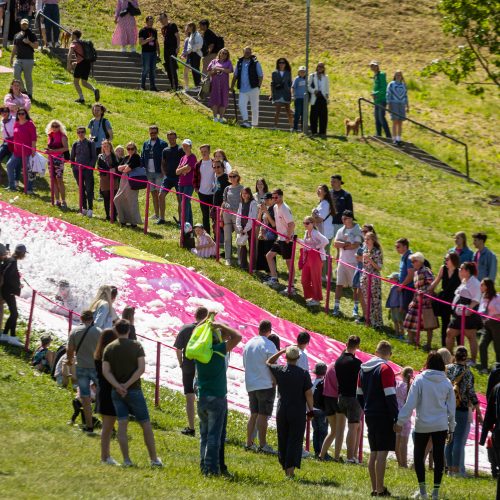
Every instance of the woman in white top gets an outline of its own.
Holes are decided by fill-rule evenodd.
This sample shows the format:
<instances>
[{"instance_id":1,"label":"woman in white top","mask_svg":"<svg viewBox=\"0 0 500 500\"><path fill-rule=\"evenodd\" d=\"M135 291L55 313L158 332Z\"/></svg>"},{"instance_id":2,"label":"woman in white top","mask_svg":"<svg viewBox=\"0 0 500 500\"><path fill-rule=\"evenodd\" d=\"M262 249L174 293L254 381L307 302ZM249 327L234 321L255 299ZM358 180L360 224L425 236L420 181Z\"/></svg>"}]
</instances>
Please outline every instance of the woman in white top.
<instances>
[{"instance_id":1,"label":"woman in white top","mask_svg":"<svg viewBox=\"0 0 500 500\"><path fill-rule=\"evenodd\" d=\"M302 271L301 280L303 288L304 297L308 307L318 306L323 298L322 293L322 272L323 262L326 258L325 252L325 248L328 244L328 239L315 227L314 223L315 219L311 216L305 218L303 222L305 230L304 239L299 241L305 246L300 249L301 255L299 265Z\"/></svg>"},{"instance_id":2,"label":"woman in white top","mask_svg":"<svg viewBox=\"0 0 500 500\"><path fill-rule=\"evenodd\" d=\"M200 63L202 55L203 38L200 33L196 29L196 24L192 22L186 25L186 33L189 33L186 55L187 57L186 62L193 68L192 73L195 86L196 87L200 86L201 81L200 68Z\"/></svg>"},{"instance_id":3,"label":"woman in white top","mask_svg":"<svg viewBox=\"0 0 500 500\"><path fill-rule=\"evenodd\" d=\"M253 220L257 218L258 212L258 206L256 201L254 200L251 189L248 187L244 187L240 193L240 201L237 214L236 223L236 230L239 240L247 238L244 244L238 244L238 263L242 269L247 270L248 268L248 253L250 248Z\"/></svg>"},{"instance_id":4,"label":"woman in white top","mask_svg":"<svg viewBox=\"0 0 500 500\"><path fill-rule=\"evenodd\" d=\"M310 101L311 106L310 123L311 133L315 135L318 133L318 120L319 122L319 136L326 136L326 133L328 121L328 109L329 87L329 82L328 77L325 73L325 67L324 63L320 62L317 65L316 72L309 75L308 84L308 90L311 96Z\"/></svg>"},{"instance_id":5,"label":"woman in white top","mask_svg":"<svg viewBox=\"0 0 500 500\"><path fill-rule=\"evenodd\" d=\"M217 161L222 161L222 162L224 166L224 172L229 175L230 171L231 172L232 168L229 162L228 161L226 154L222 149L217 149L214 153L214 160Z\"/></svg>"},{"instance_id":6,"label":"woman in white top","mask_svg":"<svg viewBox=\"0 0 500 500\"><path fill-rule=\"evenodd\" d=\"M482 317L484 331L479 344L481 367L480 373L488 374L488 346L493 340L497 363L500 362L500 296L496 291L494 283L490 278L484 278L480 284L480 288L482 295L478 311L490 317L495 318L499 321Z\"/></svg>"},{"instance_id":7,"label":"woman in white top","mask_svg":"<svg viewBox=\"0 0 500 500\"><path fill-rule=\"evenodd\" d=\"M118 315L114 309L113 304L117 296L117 287L106 285L101 285L94 299L89 308L93 312L94 320L94 325L102 329L112 328L114 321L118 319Z\"/></svg>"},{"instance_id":8,"label":"woman in white top","mask_svg":"<svg viewBox=\"0 0 500 500\"><path fill-rule=\"evenodd\" d=\"M327 186L324 184L317 187L317 195L319 199L319 204L314 208L312 213L316 227L328 240L328 243L325 248L325 252L330 256L330 251L331 243L335 236L335 227L333 221L333 219L336 214L335 204L331 195L330 191ZM323 280L326 280L328 266L326 258L323 264Z\"/></svg>"},{"instance_id":9,"label":"woman in white top","mask_svg":"<svg viewBox=\"0 0 500 500\"><path fill-rule=\"evenodd\" d=\"M477 355L478 347L476 334L482 323L479 315L473 313L468 309L474 309L478 306L481 299L480 282L476 277L477 273L477 268L474 262L464 262L459 269L459 274L462 284L456 289L452 309L452 317L447 330L446 347L452 352L454 345L456 336L460 335L461 329L462 317L465 316L465 336L469 341L472 361L470 365L475 365Z\"/></svg>"}]
</instances>

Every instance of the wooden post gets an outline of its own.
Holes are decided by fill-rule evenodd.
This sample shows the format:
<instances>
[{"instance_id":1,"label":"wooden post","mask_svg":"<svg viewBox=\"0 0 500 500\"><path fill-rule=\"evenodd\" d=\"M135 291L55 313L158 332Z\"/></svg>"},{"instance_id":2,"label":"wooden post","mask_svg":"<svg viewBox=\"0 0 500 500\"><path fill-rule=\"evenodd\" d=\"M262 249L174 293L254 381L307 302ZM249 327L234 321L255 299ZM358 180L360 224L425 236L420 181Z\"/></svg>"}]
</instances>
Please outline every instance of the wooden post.
<instances>
[{"instance_id":1,"label":"wooden post","mask_svg":"<svg viewBox=\"0 0 500 500\"><path fill-rule=\"evenodd\" d=\"M32 290L32 297L28 323L26 331L25 344L24 348L27 352L29 350L30 340L34 310L36 295L37 294L36 290Z\"/></svg>"}]
</instances>

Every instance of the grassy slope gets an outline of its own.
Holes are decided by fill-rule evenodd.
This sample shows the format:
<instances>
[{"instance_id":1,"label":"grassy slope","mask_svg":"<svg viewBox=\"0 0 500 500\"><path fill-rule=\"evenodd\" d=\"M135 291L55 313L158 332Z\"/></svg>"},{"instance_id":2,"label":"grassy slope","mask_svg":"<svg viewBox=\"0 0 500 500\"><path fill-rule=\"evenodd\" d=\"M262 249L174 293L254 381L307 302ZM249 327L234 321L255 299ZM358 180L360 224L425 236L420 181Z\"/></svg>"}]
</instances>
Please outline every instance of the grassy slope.
<instances>
[{"instance_id":1,"label":"grassy slope","mask_svg":"<svg viewBox=\"0 0 500 500\"><path fill-rule=\"evenodd\" d=\"M239 128L219 126L200 116L198 109L179 105L177 97L160 97L127 90L103 88L103 94L116 135L115 145L130 140L141 142L150 123L158 123L162 131L175 127L181 137L191 137L196 145L208 142L227 151L233 166L237 166L243 176L243 182L253 186L255 178L265 175L271 186L281 185L299 221L316 203L315 187L326 180L333 171L340 171L348 180L347 187L353 194L359 219L375 223L386 251L384 273L397 269L398 257L393 250L393 240L403 235L409 236L415 249L423 250L437 268L444 252L451 245L450 234L459 228L471 233L479 224L492 236L492 247L499 253L498 239L495 235L498 209L484 203L485 190L410 161L386 150L363 144L333 140L315 141L276 132L254 130L251 135ZM212 279L271 312L313 330L344 340L354 332L361 332L364 350L372 351L381 335L365 327L355 327L350 321L335 321L323 313L308 312L300 298L294 301L283 298L236 269L229 270L211 261L202 261L178 248L176 230L170 227L162 228L150 227L156 237L144 236L141 232L111 226L99 219L82 219L75 211L63 213L48 204L48 192L42 188L40 197L26 198L21 194L16 203L34 212L56 216L85 227L103 236L118 240L158 255L168 254L173 261L195 267ZM53 80L67 79L65 72L57 63L46 57L38 57L35 72L35 95L37 99L31 115L40 129L39 145L43 147L45 139L43 131L46 123L53 117L61 117L68 127L70 138L74 141L76 125L87 123L90 116L89 106L72 105L73 91L71 86L52 84ZM397 344L395 362L421 367L425 356L403 344ZM71 173L66 169L69 205L77 208L77 194ZM447 190L459 193L456 199L447 200ZM408 194L405 198L398 194L402 181ZM103 207L97 203L96 216L103 217ZM9 77L1 74L0 81L6 86ZM479 380L479 387L484 388L485 380L483 375ZM350 314L350 306L344 302L345 313ZM9 201L10 195L1 193L2 199ZM170 204L166 213L175 212Z\"/></svg>"},{"instance_id":2,"label":"grassy slope","mask_svg":"<svg viewBox=\"0 0 500 500\"><path fill-rule=\"evenodd\" d=\"M319 498L333 495L340 498L368 498L369 489L368 474L365 466L358 467L305 460L298 474L300 479L293 482L285 481L276 458L245 452L243 446L245 423L243 416L232 412L228 422L228 444L226 448L226 463L235 476L234 480L218 479L204 480L198 471L199 448L197 440L178 434L184 420L182 396L167 390L162 391L160 409L154 409L152 402L153 391L151 384L144 384L153 421L158 452L166 466L163 470L152 470L147 465L147 456L138 424L130 423L131 456L138 466L130 469L110 468L99 464L99 439L86 437L78 430L65 424L72 412L70 392L56 387L55 383L47 376L36 373L24 362L0 347L0 411L3 423L0 457L2 498L183 498L262 498L263 494L284 498ZM472 481L445 478L442 490L443 498L465 499L474 498L479 500L491 498L495 487L493 480L484 478ZM399 471L391 461L387 475L387 484L390 490L401 498L407 498L415 491L416 480L412 471ZM114 440L111 445L112 455L120 460L118 444ZM275 445L275 433L270 431L270 438Z\"/></svg>"}]
</instances>

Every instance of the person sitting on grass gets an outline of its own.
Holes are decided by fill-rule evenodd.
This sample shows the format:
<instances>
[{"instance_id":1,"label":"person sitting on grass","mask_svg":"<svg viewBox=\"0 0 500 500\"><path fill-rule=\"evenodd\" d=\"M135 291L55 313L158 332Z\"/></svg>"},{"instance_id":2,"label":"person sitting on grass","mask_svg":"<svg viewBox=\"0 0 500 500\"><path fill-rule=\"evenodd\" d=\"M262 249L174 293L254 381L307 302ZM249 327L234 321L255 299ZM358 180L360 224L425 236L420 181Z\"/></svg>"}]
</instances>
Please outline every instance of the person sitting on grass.
<instances>
[{"instance_id":1,"label":"person sitting on grass","mask_svg":"<svg viewBox=\"0 0 500 500\"><path fill-rule=\"evenodd\" d=\"M36 349L32 358L32 366L36 369L42 372L50 372L52 368L54 361L54 357L55 353L49 349L52 339L50 335L42 335L40 339L40 346Z\"/></svg>"},{"instance_id":2,"label":"person sitting on grass","mask_svg":"<svg viewBox=\"0 0 500 500\"><path fill-rule=\"evenodd\" d=\"M196 238L196 244L195 248L190 249L192 253L201 258L206 258L215 257L216 249L216 244L204 228L202 224L194 224L194 230Z\"/></svg>"}]
</instances>

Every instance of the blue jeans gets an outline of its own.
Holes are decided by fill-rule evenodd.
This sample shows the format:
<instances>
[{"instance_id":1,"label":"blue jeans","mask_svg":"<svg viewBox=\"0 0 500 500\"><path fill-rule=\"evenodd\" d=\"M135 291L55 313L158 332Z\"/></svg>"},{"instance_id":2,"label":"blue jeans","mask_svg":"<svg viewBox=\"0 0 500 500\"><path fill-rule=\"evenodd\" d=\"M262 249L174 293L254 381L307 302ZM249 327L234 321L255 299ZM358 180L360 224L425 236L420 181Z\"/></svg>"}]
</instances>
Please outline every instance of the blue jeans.
<instances>
[{"instance_id":1,"label":"blue jeans","mask_svg":"<svg viewBox=\"0 0 500 500\"><path fill-rule=\"evenodd\" d=\"M8 187L12 190L16 190L16 182L22 179L22 157L18 157L13 154L7 163ZM32 190L32 182L28 178L27 186L27 190L30 191Z\"/></svg>"},{"instance_id":2,"label":"blue jeans","mask_svg":"<svg viewBox=\"0 0 500 500\"><path fill-rule=\"evenodd\" d=\"M156 52L142 52L142 67L141 86L145 87L146 82L146 78L149 74L150 89L153 90L155 87L155 81L156 59L157 55Z\"/></svg>"},{"instance_id":3,"label":"blue jeans","mask_svg":"<svg viewBox=\"0 0 500 500\"><path fill-rule=\"evenodd\" d=\"M8 143L4 142L0 147L0 164L5 158L9 159L11 155L11 153L8 147Z\"/></svg>"},{"instance_id":4,"label":"blue jeans","mask_svg":"<svg viewBox=\"0 0 500 500\"><path fill-rule=\"evenodd\" d=\"M388 123L385 117L386 111L386 102L381 103L377 103L380 105L375 106L374 113L376 129L376 135L381 137L383 128L383 130L387 138L391 138L391 134Z\"/></svg>"},{"instance_id":5,"label":"blue jeans","mask_svg":"<svg viewBox=\"0 0 500 500\"><path fill-rule=\"evenodd\" d=\"M187 197L185 197L185 222L189 222L192 227L193 223L193 219L191 203L191 199ZM189 196L192 196L194 190L194 186L179 186L179 193L183 193Z\"/></svg>"},{"instance_id":6,"label":"blue jeans","mask_svg":"<svg viewBox=\"0 0 500 500\"><path fill-rule=\"evenodd\" d=\"M321 451L322 445L328 433L328 423L324 411L318 409L314 409L314 418L312 419L313 437L313 446L315 454L319 455Z\"/></svg>"},{"instance_id":7,"label":"blue jeans","mask_svg":"<svg viewBox=\"0 0 500 500\"><path fill-rule=\"evenodd\" d=\"M59 27L54 24L51 20L56 23L60 24L60 17L59 6L55 4L44 4L42 12L50 19L44 19L46 31L47 43L51 43L52 42L57 43L59 40L60 31Z\"/></svg>"},{"instance_id":8,"label":"blue jeans","mask_svg":"<svg viewBox=\"0 0 500 500\"><path fill-rule=\"evenodd\" d=\"M220 474L221 457L220 459L221 439L222 435L225 434L224 423L226 422L227 408L227 397L201 396L198 402L198 414L200 422L200 467L203 474Z\"/></svg>"},{"instance_id":9,"label":"blue jeans","mask_svg":"<svg viewBox=\"0 0 500 500\"><path fill-rule=\"evenodd\" d=\"M456 425L452 442L446 446L445 452L446 462L448 467L460 467L464 457L465 451L465 447L470 428L470 424L468 421L468 411L461 411L457 410L455 414Z\"/></svg>"},{"instance_id":10,"label":"blue jeans","mask_svg":"<svg viewBox=\"0 0 500 500\"><path fill-rule=\"evenodd\" d=\"M296 98L294 102L294 106L295 110L294 115L294 123L293 127L295 131L296 130L298 129L299 119L300 121L301 126L303 126L303 111L304 99L302 98Z\"/></svg>"}]
</instances>

